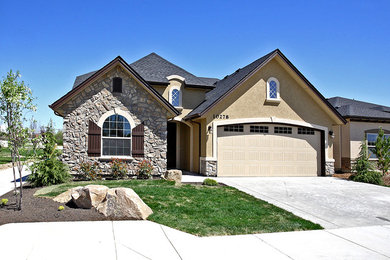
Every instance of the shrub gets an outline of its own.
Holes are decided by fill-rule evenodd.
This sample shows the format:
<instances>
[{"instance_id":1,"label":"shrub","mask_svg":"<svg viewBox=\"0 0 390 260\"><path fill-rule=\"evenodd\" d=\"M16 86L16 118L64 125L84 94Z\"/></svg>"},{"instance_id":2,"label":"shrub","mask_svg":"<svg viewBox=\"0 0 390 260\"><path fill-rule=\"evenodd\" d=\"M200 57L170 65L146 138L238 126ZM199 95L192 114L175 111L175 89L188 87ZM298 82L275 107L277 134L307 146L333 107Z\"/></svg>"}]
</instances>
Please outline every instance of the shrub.
<instances>
[{"instance_id":1,"label":"shrub","mask_svg":"<svg viewBox=\"0 0 390 260\"><path fill-rule=\"evenodd\" d=\"M64 210L64 206L59 206L58 209L58 211L60 211Z\"/></svg>"},{"instance_id":2,"label":"shrub","mask_svg":"<svg viewBox=\"0 0 390 260\"><path fill-rule=\"evenodd\" d=\"M138 164L138 167L137 172L138 178L150 178L152 174L153 170L153 167L150 161L146 160L144 160Z\"/></svg>"},{"instance_id":3,"label":"shrub","mask_svg":"<svg viewBox=\"0 0 390 260\"><path fill-rule=\"evenodd\" d=\"M63 133L60 129L55 135L56 142L57 144L62 146L63 144Z\"/></svg>"},{"instance_id":4,"label":"shrub","mask_svg":"<svg viewBox=\"0 0 390 260\"><path fill-rule=\"evenodd\" d=\"M216 180L208 178L206 178L205 180L204 178L203 185L210 186L217 186L218 184L218 182Z\"/></svg>"},{"instance_id":5,"label":"shrub","mask_svg":"<svg viewBox=\"0 0 390 260\"><path fill-rule=\"evenodd\" d=\"M48 131L42 135L42 142L44 146L43 150L43 154L40 156L38 161L33 163L30 167L31 173L27 180L34 186L38 187L42 186L46 186L63 183L67 181L71 178L67 166L63 162L59 160L59 153L56 149L56 142L53 133L50 131Z\"/></svg>"},{"instance_id":6,"label":"shrub","mask_svg":"<svg viewBox=\"0 0 390 260\"><path fill-rule=\"evenodd\" d=\"M93 162L86 161L88 162L82 162L76 170L82 175L82 177L88 180L93 180L100 179L99 173L100 175L102 172L97 162L91 163Z\"/></svg>"},{"instance_id":7,"label":"shrub","mask_svg":"<svg viewBox=\"0 0 390 260\"><path fill-rule=\"evenodd\" d=\"M365 140L364 139L361 143L359 155L354 164L352 169L354 173L354 174L350 176L350 179L354 181L382 185L383 183L381 173L377 172L374 171L374 168L372 164L369 160L368 151L367 145Z\"/></svg>"},{"instance_id":8,"label":"shrub","mask_svg":"<svg viewBox=\"0 0 390 260\"><path fill-rule=\"evenodd\" d=\"M8 199L2 199L0 204L2 207L7 205L8 201Z\"/></svg>"},{"instance_id":9,"label":"shrub","mask_svg":"<svg viewBox=\"0 0 390 260\"><path fill-rule=\"evenodd\" d=\"M382 175L380 172L370 171L363 174L355 174L350 176L350 179L354 181L367 183L379 185L383 185L384 183L382 179Z\"/></svg>"},{"instance_id":10,"label":"shrub","mask_svg":"<svg viewBox=\"0 0 390 260\"><path fill-rule=\"evenodd\" d=\"M377 157L377 164L378 168L382 173L383 175L387 174L390 168L390 138L386 137L382 128L381 127L378 133L378 136L375 143L375 153Z\"/></svg>"},{"instance_id":11,"label":"shrub","mask_svg":"<svg viewBox=\"0 0 390 260\"><path fill-rule=\"evenodd\" d=\"M114 160L110 163L111 169L111 171L115 179L116 177L117 179L126 177L126 176L128 172L128 165L123 161L119 159L112 159Z\"/></svg>"}]
</instances>

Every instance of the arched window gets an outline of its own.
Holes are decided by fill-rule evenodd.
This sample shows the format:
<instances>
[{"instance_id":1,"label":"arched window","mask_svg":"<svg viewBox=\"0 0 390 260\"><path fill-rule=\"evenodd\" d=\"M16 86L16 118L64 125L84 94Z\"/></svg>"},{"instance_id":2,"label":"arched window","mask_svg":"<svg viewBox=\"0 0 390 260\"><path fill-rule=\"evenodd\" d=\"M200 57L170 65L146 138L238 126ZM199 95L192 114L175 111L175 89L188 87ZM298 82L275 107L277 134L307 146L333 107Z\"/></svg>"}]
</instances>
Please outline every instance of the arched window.
<instances>
[{"instance_id":1,"label":"arched window","mask_svg":"<svg viewBox=\"0 0 390 260\"><path fill-rule=\"evenodd\" d=\"M107 117L103 124L102 133L102 152L103 156L131 156L131 127L129 121L123 116L115 114Z\"/></svg>"},{"instance_id":2,"label":"arched window","mask_svg":"<svg viewBox=\"0 0 390 260\"><path fill-rule=\"evenodd\" d=\"M267 84L267 101L280 101L280 86L279 82L276 78L272 77L268 79Z\"/></svg>"},{"instance_id":3,"label":"arched window","mask_svg":"<svg viewBox=\"0 0 390 260\"><path fill-rule=\"evenodd\" d=\"M181 98L181 93L180 89L176 88L172 88L174 89L171 89L170 94L170 103L175 107L181 107L181 102L182 96Z\"/></svg>"}]
</instances>

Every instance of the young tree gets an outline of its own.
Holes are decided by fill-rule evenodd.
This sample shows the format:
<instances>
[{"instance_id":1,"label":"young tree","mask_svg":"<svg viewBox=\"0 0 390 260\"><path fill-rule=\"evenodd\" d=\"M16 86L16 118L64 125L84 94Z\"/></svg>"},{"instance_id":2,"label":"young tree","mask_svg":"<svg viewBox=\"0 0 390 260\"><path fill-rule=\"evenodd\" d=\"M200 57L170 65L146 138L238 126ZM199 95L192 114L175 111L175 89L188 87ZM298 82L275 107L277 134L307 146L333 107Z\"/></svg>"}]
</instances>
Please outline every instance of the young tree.
<instances>
[{"instance_id":1,"label":"young tree","mask_svg":"<svg viewBox=\"0 0 390 260\"><path fill-rule=\"evenodd\" d=\"M382 128L381 127L378 133L378 136L375 143L375 152L378 160L377 163L378 169L383 172L381 173L384 175L388 173L390 166L390 138L386 137Z\"/></svg>"},{"instance_id":2,"label":"young tree","mask_svg":"<svg viewBox=\"0 0 390 260\"><path fill-rule=\"evenodd\" d=\"M355 174L359 174L363 175L374 170L374 168L371 162L372 161L369 161L368 149L366 140L364 140L361 142L359 155L356 159L352 168L352 169Z\"/></svg>"},{"instance_id":3,"label":"young tree","mask_svg":"<svg viewBox=\"0 0 390 260\"><path fill-rule=\"evenodd\" d=\"M28 111L35 111L35 107L33 103L33 99L32 92L28 86L26 86L24 82L20 80L21 74L17 71L15 74L12 70L6 75L0 83L0 115L6 124L7 128L6 134L11 152L13 171L15 193L17 196L16 204L18 209L21 210L22 204L22 177L23 163L21 162L20 149L22 149L26 143L29 136L28 130L23 126L23 122L27 120L24 117ZM17 191L15 167L17 167L19 174L19 193Z\"/></svg>"}]
</instances>

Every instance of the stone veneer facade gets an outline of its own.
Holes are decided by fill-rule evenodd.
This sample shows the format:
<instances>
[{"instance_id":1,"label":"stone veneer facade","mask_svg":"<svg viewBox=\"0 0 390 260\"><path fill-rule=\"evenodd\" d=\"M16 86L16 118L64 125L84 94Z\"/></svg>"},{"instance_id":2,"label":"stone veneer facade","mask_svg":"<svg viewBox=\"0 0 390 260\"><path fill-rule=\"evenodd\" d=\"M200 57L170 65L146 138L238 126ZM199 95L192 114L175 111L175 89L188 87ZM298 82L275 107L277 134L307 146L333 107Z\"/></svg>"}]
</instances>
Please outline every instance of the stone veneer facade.
<instances>
[{"instance_id":1,"label":"stone veneer facade","mask_svg":"<svg viewBox=\"0 0 390 260\"><path fill-rule=\"evenodd\" d=\"M217 161L215 160L211 160L203 158L201 158L200 161L200 172L202 175L209 176L217 176Z\"/></svg>"},{"instance_id":2,"label":"stone veneer facade","mask_svg":"<svg viewBox=\"0 0 390 260\"><path fill-rule=\"evenodd\" d=\"M119 109L129 114L133 120L135 124L132 128L144 122L144 148L145 158L137 158L127 161L131 173L135 173L137 164L144 159L150 160L154 168L153 174L162 174L166 171L167 145L167 117L169 117L169 112L132 77L119 66L117 66L90 85L60 108L64 113L64 118L63 153L62 157L64 162L68 164L73 174L76 173L77 166L84 161L98 162L104 173L109 173L109 162L102 160L97 157L89 157L87 153L88 137L88 124L90 120L97 124L102 115L115 109ZM112 78L121 77L123 81L122 86L122 93L112 93Z\"/></svg>"}]
</instances>

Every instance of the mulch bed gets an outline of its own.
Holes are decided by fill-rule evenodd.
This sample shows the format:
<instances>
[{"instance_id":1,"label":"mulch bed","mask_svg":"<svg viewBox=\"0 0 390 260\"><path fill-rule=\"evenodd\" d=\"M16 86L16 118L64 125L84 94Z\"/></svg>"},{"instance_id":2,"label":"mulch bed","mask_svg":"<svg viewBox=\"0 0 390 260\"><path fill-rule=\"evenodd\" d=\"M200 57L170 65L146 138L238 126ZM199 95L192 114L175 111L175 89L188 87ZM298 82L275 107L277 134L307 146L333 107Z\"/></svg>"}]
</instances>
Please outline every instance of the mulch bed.
<instances>
[{"instance_id":1,"label":"mulch bed","mask_svg":"<svg viewBox=\"0 0 390 260\"><path fill-rule=\"evenodd\" d=\"M105 216L99 213L94 209L81 209L72 207L72 205L66 205L56 202L51 199L47 198L34 197L33 195L39 188L24 187L23 192L22 211L15 210L15 199L13 191L7 193L0 197L0 199L8 199L9 201L6 207L0 208L0 225L10 223L33 222L50 222L73 221L94 221L109 220ZM62 205L66 208L62 211L58 211L58 207Z\"/></svg>"}]
</instances>

